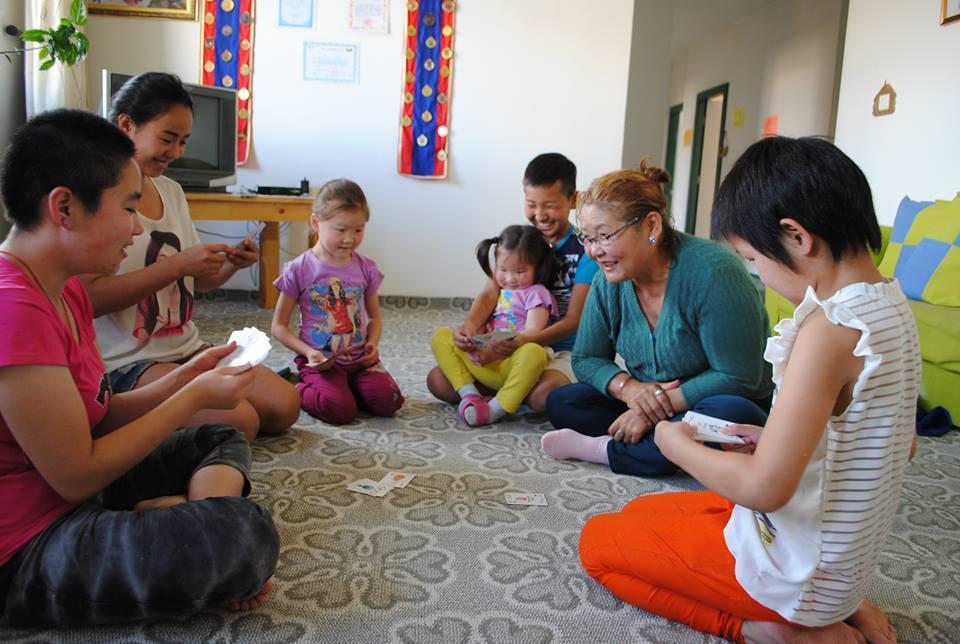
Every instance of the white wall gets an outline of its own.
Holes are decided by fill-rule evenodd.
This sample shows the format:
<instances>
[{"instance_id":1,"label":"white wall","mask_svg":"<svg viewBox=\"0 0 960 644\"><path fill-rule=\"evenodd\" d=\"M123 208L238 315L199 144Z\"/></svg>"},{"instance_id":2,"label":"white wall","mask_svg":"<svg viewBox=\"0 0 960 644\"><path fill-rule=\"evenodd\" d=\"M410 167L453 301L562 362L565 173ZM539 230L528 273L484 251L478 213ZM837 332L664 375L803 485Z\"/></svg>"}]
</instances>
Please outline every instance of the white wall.
<instances>
[{"instance_id":1,"label":"white wall","mask_svg":"<svg viewBox=\"0 0 960 644\"><path fill-rule=\"evenodd\" d=\"M765 116L779 115L779 133L790 136L829 135L835 90L835 75L843 3L837 0L773 0L755 8L732 23L703 36L691 47L672 60L670 105L683 103L680 124L681 135L676 157L672 210L677 228L684 229L689 185L692 146L683 144L682 131L693 128L697 93L729 82L726 123L728 153L722 163L721 180L746 148L761 137ZM746 109L743 128L733 128L733 109Z\"/></svg>"},{"instance_id":2,"label":"white wall","mask_svg":"<svg viewBox=\"0 0 960 644\"><path fill-rule=\"evenodd\" d=\"M521 175L528 160L542 151L561 151L577 163L583 187L592 178L620 166L623 142L633 0L605 0L603 12L579 0L490 0L458 4L452 101L449 176L444 182L402 178L395 172L406 2L390 1L391 22L389 35L367 34L346 29L349 2L318 2L314 30L285 29L277 27L277 0L259 0L256 30L254 85L253 157L239 177L242 185L296 185L304 175L315 188L327 179L346 175L365 188L373 213L362 251L376 259L386 276L382 294L473 296L484 278L471 255L477 242L522 219ZM93 43L89 63L91 83L102 66L131 73L154 69L177 73L190 82L199 77L199 23L91 16L88 32ZM302 43L306 41L358 43L360 63L357 85L302 81ZM296 252L303 248L299 233L282 241L285 249ZM201 228L215 230L212 223L202 221Z\"/></svg>"},{"instance_id":3,"label":"white wall","mask_svg":"<svg viewBox=\"0 0 960 644\"><path fill-rule=\"evenodd\" d=\"M880 223L892 224L897 206L904 195L920 200L952 199L960 189L960 84L958 80L957 62L960 58L960 21L939 26L940 0L920 0L912 2L897 0L850 0L837 122L836 143L864 169L871 186ZM873 97L886 81L897 91L896 112L892 115L872 117Z\"/></svg>"},{"instance_id":4,"label":"white wall","mask_svg":"<svg viewBox=\"0 0 960 644\"><path fill-rule=\"evenodd\" d=\"M674 3L661 0L635 0L633 16L633 26L630 56L627 101L622 160L623 168L638 164L643 158L649 156L656 165L663 166L669 110L670 68L667 56L671 46L671 26L673 21Z\"/></svg>"}]
</instances>

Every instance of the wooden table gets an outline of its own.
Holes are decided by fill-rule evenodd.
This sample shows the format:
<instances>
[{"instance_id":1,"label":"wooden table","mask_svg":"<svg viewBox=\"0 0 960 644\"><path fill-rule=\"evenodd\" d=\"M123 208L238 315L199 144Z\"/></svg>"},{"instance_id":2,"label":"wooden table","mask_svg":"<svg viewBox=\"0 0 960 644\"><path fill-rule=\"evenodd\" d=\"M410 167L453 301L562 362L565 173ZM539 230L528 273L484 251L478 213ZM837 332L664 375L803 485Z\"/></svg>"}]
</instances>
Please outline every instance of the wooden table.
<instances>
[{"instance_id":1,"label":"wooden table","mask_svg":"<svg viewBox=\"0 0 960 644\"><path fill-rule=\"evenodd\" d=\"M260 238L261 256L259 266L259 299L261 307L274 308L278 299L278 293L273 283L279 275L280 265L280 255L279 222L309 222L312 200L306 197L265 196L257 195L239 195L223 193L194 193L186 192L192 220L245 221L261 221L266 224Z\"/></svg>"}]
</instances>

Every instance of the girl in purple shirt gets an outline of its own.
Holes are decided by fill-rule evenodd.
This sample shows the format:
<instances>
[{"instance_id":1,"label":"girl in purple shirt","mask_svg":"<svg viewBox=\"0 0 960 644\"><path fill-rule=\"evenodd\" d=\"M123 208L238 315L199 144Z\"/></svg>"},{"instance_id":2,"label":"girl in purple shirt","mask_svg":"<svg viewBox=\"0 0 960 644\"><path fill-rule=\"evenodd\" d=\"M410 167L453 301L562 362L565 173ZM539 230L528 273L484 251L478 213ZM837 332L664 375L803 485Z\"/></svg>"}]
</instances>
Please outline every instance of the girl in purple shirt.
<instances>
[{"instance_id":1,"label":"girl in purple shirt","mask_svg":"<svg viewBox=\"0 0 960 644\"><path fill-rule=\"evenodd\" d=\"M299 370L300 382L297 386L303 409L316 418L332 424L344 424L355 418L361 405L379 416L393 416L404 400L397 384L380 362L378 347L382 332L382 322L377 295L383 276L374 261L356 252L363 238L370 212L364 193L355 182L337 178L325 184L315 197L310 225L318 237L313 247L286 265L275 283L280 293L271 328L274 337L297 355L295 361ZM299 306L301 323L296 336L288 326L294 306Z\"/></svg>"}]
</instances>

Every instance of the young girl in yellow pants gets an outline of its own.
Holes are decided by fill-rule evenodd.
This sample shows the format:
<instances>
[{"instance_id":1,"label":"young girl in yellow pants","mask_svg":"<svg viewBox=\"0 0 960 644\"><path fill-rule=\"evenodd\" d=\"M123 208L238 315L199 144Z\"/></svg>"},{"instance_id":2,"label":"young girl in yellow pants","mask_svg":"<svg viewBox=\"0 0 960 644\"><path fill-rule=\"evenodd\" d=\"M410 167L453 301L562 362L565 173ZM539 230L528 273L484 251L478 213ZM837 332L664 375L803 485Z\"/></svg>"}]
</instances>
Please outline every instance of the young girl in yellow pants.
<instances>
[{"instance_id":1,"label":"young girl in yellow pants","mask_svg":"<svg viewBox=\"0 0 960 644\"><path fill-rule=\"evenodd\" d=\"M501 359L490 349L478 348L467 338L457 336L451 328L443 327L436 331L431 341L431 346L440 369L461 397L458 412L461 419L471 427L497 422L507 414L515 412L540 377L550 359L549 350L535 343L524 343L509 357ZM540 331L558 318L557 303L547 287L555 281L559 266L555 256L541 234L534 227L514 225L506 228L499 236L483 240L477 247L477 259L485 273L497 283L500 289L498 300L488 319L486 331L512 332L522 344L523 331ZM492 397L482 396L476 385L477 381L497 394ZM490 250L495 250L493 267L490 261Z\"/></svg>"}]
</instances>

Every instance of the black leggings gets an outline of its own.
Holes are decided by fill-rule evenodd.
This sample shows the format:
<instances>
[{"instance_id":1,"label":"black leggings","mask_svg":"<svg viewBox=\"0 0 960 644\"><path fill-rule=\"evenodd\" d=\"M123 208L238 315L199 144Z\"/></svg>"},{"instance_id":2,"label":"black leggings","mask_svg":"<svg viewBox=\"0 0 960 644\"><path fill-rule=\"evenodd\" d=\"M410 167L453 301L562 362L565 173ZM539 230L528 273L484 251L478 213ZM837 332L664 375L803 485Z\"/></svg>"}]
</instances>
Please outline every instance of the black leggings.
<instances>
[{"instance_id":1,"label":"black leggings","mask_svg":"<svg viewBox=\"0 0 960 644\"><path fill-rule=\"evenodd\" d=\"M168 616L253 597L275 570L279 547L278 534L268 510L254 502L240 497L209 498L160 509L132 511L133 505L140 500L185 493L194 471L216 463L236 467L246 478L251 454L243 434L226 425L208 424L177 431L147 458L91 500L57 519L25 546L0 569L0 606L6 621L12 625L55 625L98 624ZM249 482L245 482L244 495L249 492Z\"/></svg>"}]
</instances>

